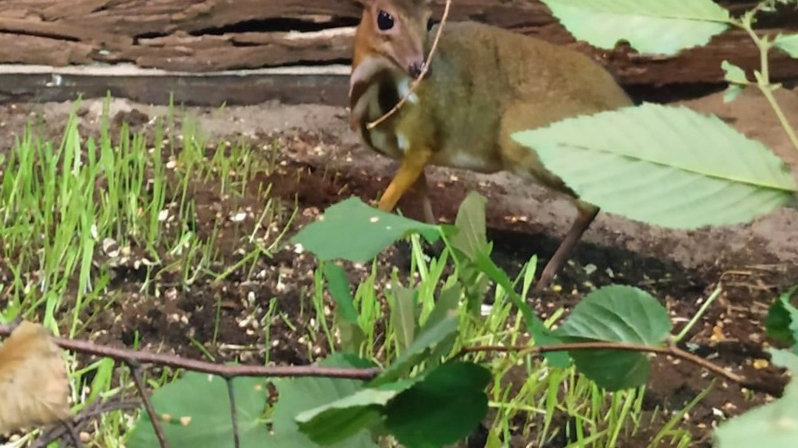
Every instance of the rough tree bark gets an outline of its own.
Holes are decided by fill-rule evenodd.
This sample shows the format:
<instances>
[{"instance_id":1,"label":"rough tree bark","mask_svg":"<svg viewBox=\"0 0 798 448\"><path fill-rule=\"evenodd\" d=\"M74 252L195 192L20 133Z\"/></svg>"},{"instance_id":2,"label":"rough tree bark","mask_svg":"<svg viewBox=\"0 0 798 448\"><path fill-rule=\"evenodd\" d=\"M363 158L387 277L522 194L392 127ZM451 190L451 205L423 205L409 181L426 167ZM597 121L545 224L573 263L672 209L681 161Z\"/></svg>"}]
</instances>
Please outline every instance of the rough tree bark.
<instances>
[{"instance_id":1,"label":"rough tree bark","mask_svg":"<svg viewBox=\"0 0 798 448\"><path fill-rule=\"evenodd\" d=\"M347 62L349 58L353 26L358 22L359 9L353 0L134 0L5 0L0 3L0 63L18 63L60 66L128 62L139 66L179 71L200 72L293 65ZM456 0L453 11L454 19L473 19L540 36L554 42L571 45L591 54L607 66L627 85L659 85L677 83L722 83L721 60L728 59L747 69L758 67L758 53L743 32L731 31L714 39L709 46L684 52L673 58L642 57L623 48L612 51L601 51L574 41L549 13L544 5L535 0ZM776 80L798 79L798 62L775 52L772 61L772 75ZM798 13L781 13L765 23L765 32L798 31ZM724 5L733 10L746 9L756 2L749 0L723 0Z\"/></svg>"}]
</instances>

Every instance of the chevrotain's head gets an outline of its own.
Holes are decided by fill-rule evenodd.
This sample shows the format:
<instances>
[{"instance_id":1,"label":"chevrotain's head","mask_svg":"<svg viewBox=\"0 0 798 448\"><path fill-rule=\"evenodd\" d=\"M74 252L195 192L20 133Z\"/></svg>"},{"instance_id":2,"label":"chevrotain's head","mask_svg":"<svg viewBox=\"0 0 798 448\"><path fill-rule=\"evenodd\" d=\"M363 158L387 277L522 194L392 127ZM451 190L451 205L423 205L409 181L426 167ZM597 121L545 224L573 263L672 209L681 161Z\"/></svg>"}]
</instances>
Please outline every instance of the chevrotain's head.
<instances>
[{"instance_id":1,"label":"chevrotain's head","mask_svg":"<svg viewBox=\"0 0 798 448\"><path fill-rule=\"evenodd\" d=\"M364 8L361 22L358 27L355 43L355 64L359 63L364 57L378 55L387 59L399 69L413 78L417 78L423 70L428 32L432 25L430 0L357 0Z\"/></svg>"}]
</instances>

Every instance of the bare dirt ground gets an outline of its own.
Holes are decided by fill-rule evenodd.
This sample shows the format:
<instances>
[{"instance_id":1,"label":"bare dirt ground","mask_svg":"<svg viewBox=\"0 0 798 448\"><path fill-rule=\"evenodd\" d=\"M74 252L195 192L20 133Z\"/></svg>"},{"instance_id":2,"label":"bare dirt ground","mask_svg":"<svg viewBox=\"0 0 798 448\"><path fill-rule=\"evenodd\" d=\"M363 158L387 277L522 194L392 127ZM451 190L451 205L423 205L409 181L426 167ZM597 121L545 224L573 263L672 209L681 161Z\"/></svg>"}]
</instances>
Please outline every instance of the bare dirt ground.
<instances>
[{"instance_id":1,"label":"bare dirt ground","mask_svg":"<svg viewBox=\"0 0 798 448\"><path fill-rule=\"evenodd\" d=\"M663 229L600 213L556 282L562 292L549 292L535 305L540 312L575 304L584 292L613 282L636 285L661 298L676 319L677 328L693 315L703 298L722 280L725 292L689 337L700 355L710 357L731 369L760 380L783 384L785 377L773 368L755 368L752 361L763 357L763 320L773 297L798 280L798 209L784 208L748 224L687 232ZM164 278L158 286L163 292L157 301L138 293L142 275L134 271L120 271L112 286L128 295L94 321L89 338L111 344L130 345L137 330L145 346L199 357L201 353L187 341L187 334L203 342L211 339L216 310L213 304L222 299L222 319L217 346L205 347L224 360L245 353L232 347L255 347L243 357L262 359L267 351L272 361L280 363L308 363L307 336L303 329L293 329L278 322L271 327L273 339L266 345L262 332L243 324L249 302L264 303L275 297L283 311L300 319L310 319L301 304L313 284L313 258L287 247L272 258L259 261L264 273L255 280L232 277L221 284L198 284L187 288ZM294 230L315 218L322 209L353 194L372 201L387 186L396 164L361 147L348 127L345 108L314 105L263 104L258 106L217 109L186 108L185 113L199 120L200 129L212 141L243 138L258 147L277 138L282 144L278 170L265 179L273 183L273 194L300 205ZM532 254L539 253L541 266L550 257L575 214L568 203L535 186L529 186L505 174L487 176L447 169L429 171L434 209L441 220L451 221L468 190L477 190L488 197L489 237L495 241L495 259L513 274ZM717 94L684 103L700 111L716 113L750 137L759 139L791 163L797 176L798 157L765 102L754 92L727 106ZM691 366L657 360L646 402L649 410L657 406L676 411L710 383L708 375ZM722 420L767 399L762 393L748 400L737 385L720 382L686 422L697 436L698 446L708 446L709 429ZM65 103L0 105L0 151L6 151L29 119L40 120L48 134L59 135L72 105ZM125 119L141 129L152 125L152 118L166 114L166 108L114 100L110 113L116 123ZM81 126L88 133L97 132L101 101L85 101L80 114ZM196 189L197 210L238 207L242 204L224 204L213 192ZM798 125L798 91L782 91L779 98L791 122ZM387 251L381 262L401 266L407 261L401 251ZM254 193L242 201L255 209L263 200ZM323 355L323 346L312 350Z\"/></svg>"}]
</instances>

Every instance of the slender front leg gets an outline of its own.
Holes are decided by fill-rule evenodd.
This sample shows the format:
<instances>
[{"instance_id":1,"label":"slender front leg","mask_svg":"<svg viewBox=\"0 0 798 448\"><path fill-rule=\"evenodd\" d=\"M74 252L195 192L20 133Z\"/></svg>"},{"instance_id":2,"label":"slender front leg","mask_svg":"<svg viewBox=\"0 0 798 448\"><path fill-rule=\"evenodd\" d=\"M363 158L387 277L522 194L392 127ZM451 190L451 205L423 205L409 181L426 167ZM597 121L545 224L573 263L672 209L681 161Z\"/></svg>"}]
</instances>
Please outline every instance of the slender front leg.
<instances>
[{"instance_id":1,"label":"slender front leg","mask_svg":"<svg viewBox=\"0 0 798 448\"><path fill-rule=\"evenodd\" d=\"M423 173L425 167L431 155L431 151L424 149L411 150L407 152L403 158L399 169L381 198L378 205L379 209L386 211L392 211L399 200L410 187L414 185L419 178Z\"/></svg>"}]
</instances>

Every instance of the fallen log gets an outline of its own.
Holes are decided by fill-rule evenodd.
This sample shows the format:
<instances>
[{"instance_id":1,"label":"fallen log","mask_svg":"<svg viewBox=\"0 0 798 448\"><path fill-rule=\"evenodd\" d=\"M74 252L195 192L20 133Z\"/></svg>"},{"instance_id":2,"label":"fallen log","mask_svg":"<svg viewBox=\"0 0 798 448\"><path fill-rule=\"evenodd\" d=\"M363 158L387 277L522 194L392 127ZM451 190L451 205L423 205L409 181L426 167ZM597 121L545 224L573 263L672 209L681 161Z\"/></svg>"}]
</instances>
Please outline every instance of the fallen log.
<instances>
[{"instance_id":1,"label":"fallen log","mask_svg":"<svg viewBox=\"0 0 798 448\"><path fill-rule=\"evenodd\" d=\"M56 66L131 63L139 67L191 72L202 72L300 65L347 63L351 52L352 28L357 22L359 11L353 1L307 0L217 0L80 0L4 0L0 5L0 63L20 63ZM721 83L724 77L719 65L726 58L749 71L759 65L759 53L744 32L734 30L717 37L706 47L689 50L670 58L643 56L622 47L608 52L575 41L551 15L545 5L537 1L456 0L452 18L478 20L575 47L590 54L611 69L625 85L665 85L679 83ZM798 14L792 10L770 16L763 24L765 32L798 32ZM798 61L774 52L771 62L773 79L788 80L798 78ZM735 12L749 8L756 2L748 0L724 0L723 4Z\"/></svg>"}]
</instances>

